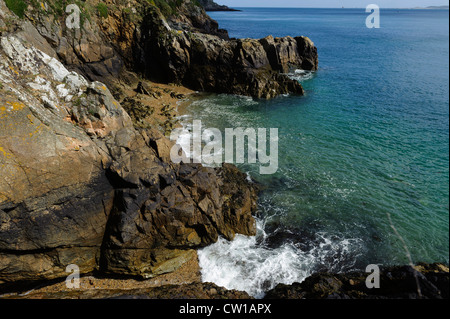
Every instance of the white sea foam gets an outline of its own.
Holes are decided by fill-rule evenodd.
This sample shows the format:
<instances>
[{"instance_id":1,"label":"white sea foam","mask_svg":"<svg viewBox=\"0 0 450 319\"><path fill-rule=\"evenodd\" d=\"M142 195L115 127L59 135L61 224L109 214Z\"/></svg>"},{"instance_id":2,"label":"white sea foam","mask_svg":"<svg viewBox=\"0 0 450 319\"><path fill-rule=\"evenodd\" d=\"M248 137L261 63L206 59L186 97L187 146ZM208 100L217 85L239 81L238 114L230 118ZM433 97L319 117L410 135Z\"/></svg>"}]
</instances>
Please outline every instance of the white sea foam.
<instances>
[{"instance_id":1,"label":"white sea foam","mask_svg":"<svg viewBox=\"0 0 450 319\"><path fill-rule=\"evenodd\" d=\"M293 248L287 245L274 251L256 247L255 238L238 235L234 241L229 242L222 238L215 244L199 251L199 258L203 281L208 282L213 282L220 286L230 289L234 289L245 291L258 298L264 296L264 291L269 289L278 283L285 283L289 284L298 281L302 281L308 274L307 269L301 271L301 265ZM294 272L293 269L300 270Z\"/></svg>"},{"instance_id":2,"label":"white sea foam","mask_svg":"<svg viewBox=\"0 0 450 319\"><path fill-rule=\"evenodd\" d=\"M314 72L298 69L297 68L294 72L286 74L288 77L294 80L301 81L299 82L308 80L312 78L314 74Z\"/></svg>"},{"instance_id":3,"label":"white sea foam","mask_svg":"<svg viewBox=\"0 0 450 319\"><path fill-rule=\"evenodd\" d=\"M220 237L218 242L198 251L199 261L203 282L211 282L229 289L245 291L256 298L262 298L266 292L280 283L289 284L296 282L301 282L315 271L319 265L323 266L330 262L335 263L339 262L336 258L342 258L358 249L360 241L352 239L335 240L323 233L317 234L318 241L306 251L301 249L293 243L287 242L276 248L270 248L262 244L263 239L269 235L264 232L262 222L258 220L258 235L254 237L249 237L238 234L232 242Z\"/></svg>"}]
</instances>

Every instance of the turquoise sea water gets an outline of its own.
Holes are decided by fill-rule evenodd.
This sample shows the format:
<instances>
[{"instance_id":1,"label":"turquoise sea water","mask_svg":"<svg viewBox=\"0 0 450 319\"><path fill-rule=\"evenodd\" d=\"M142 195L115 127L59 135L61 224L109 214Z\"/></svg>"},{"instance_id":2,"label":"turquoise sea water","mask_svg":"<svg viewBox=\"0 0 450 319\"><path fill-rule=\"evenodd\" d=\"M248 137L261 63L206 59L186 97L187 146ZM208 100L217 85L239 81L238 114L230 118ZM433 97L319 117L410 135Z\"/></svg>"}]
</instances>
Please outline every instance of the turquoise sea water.
<instances>
[{"instance_id":1,"label":"turquoise sea water","mask_svg":"<svg viewBox=\"0 0 450 319\"><path fill-rule=\"evenodd\" d=\"M393 225L403 238L414 262L449 262L449 12L436 10L381 10L381 29L368 29L365 25L367 14L364 9L299 9L243 8L243 12L215 12L210 14L234 38L259 38L267 36L306 35L316 44L319 54L319 71L300 79L306 91L306 96L284 96L268 101L257 101L249 98L225 95L209 95L193 103L189 109L190 116L184 120L201 119L204 126L220 128L279 128L279 170L275 175L261 176L258 172L259 165L237 165L264 186L259 202L258 217L258 235L253 238L238 236L234 242L221 241L199 252L203 278L230 288L246 290L257 297L279 282L289 283L302 280L308 275L318 270L343 271L356 269L363 270L369 264L391 265L408 263L404 247L392 229ZM392 215L392 226L387 214Z\"/></svg>"}]
</instances>

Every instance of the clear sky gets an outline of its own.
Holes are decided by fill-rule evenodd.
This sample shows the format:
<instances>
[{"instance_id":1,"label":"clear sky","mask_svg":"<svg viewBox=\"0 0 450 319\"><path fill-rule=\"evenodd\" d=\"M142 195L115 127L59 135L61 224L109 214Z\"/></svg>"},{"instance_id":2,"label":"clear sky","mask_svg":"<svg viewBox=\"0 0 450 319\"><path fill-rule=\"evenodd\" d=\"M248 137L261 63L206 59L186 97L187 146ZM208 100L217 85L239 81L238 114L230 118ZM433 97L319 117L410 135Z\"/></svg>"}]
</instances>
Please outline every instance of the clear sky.
<instances>
[{"instance_id":1,"label":"clear sky","mask_svg":"<svg viewBox=\"0 0 450 319\"><path fill-rule=\"evenodd\" d=\"M328 8L339 7L339 8L343 6L347 8L364 8L369 4L376 4L381 8L406 8L419 7L434 6L449 5L449 2L445 0L367 0L365 1L357 0L285 0L215 0L215 2L232 7L316 7L314 8L323 7Z\"/></svg>"}]
</instances>

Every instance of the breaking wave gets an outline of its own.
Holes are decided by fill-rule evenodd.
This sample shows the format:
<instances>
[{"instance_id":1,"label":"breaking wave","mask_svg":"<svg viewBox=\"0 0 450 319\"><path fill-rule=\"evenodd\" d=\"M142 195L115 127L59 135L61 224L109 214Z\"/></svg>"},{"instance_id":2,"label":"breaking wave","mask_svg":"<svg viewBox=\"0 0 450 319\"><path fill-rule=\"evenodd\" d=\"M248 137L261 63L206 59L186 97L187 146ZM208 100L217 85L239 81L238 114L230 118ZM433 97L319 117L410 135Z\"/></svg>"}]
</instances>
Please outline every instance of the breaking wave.
<instances>
[{"instance_id":1,"label":"breaking wave","mask_svg":"<svg viewBox=\"0 0 450 319\"><path fill-rule=\"evenodd\" d=\"M269 233L264 230L264 223L261 219L256 222L258 227L257 236L251 237L239 235L232 241L221 238L214 244L198 251L199 261L203 282L211 282L229 289L245 291L255 298L263 298L266 292L280 283L289 284L302 281L314 272L327 270L335 272L346 271L353 268L357 252L361 249L362 242L357 239L345 239L323 233L309 234L301 234L281 228Z\"/></svg>"}]
</instances>

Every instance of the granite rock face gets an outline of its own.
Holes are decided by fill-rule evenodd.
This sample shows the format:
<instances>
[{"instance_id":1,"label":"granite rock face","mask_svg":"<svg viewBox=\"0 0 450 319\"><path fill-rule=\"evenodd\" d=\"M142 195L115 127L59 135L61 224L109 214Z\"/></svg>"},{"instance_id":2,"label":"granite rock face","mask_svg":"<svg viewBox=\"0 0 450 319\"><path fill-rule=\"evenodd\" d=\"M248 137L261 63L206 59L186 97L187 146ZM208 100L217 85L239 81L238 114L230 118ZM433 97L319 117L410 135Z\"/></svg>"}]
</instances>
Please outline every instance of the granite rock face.
<instances>
[{"instance_id":1,"label":"granite rock face","mask_svg":"<svg viewBox=\"0 0 450 319\"><path fill-rule=\"evenodd\" d=\"M76 73L68 71L59 61L40 51L15 35L10 34L0 37L0 80L2 84L0 99L0 168L2 178L0 182L0 280L22 280L60 276L68 263L77 263L82 270L92 268L98 255L109 210L111 209L114 192L106 177L103 164L108 162L108 157L97 140L90 137L105 135L120 126L131 125L131 120L119 105L113 102L105 86L97 82L89 83ZM87 100L97 101L83 108L75 103L83 94Z\"/></svg>"},{"instance_id":2,"label":"granite rock face","mask_svg":"<svg viewBox=\"0 0 450 319\"><path fill-rule=\"evenodd\" d=\"M94 271L149 277L173 271L192 257L193 249L215 242L220 234L231 240L236 232L251 235L256 232L252 214L256 207L256 187L246 180L246 176L230 165L215 169L195 165L170 163L169 154L172 143L155 130L136 130L130 117L114 98L105 84L90 80L74 71L70 71L61 63L53 46L34 26L13 16L0 0L0 185L0 284L13 285L17 283L67 277L66 266L75 263L83 274Z\"/></svg>"}]
</instances>

